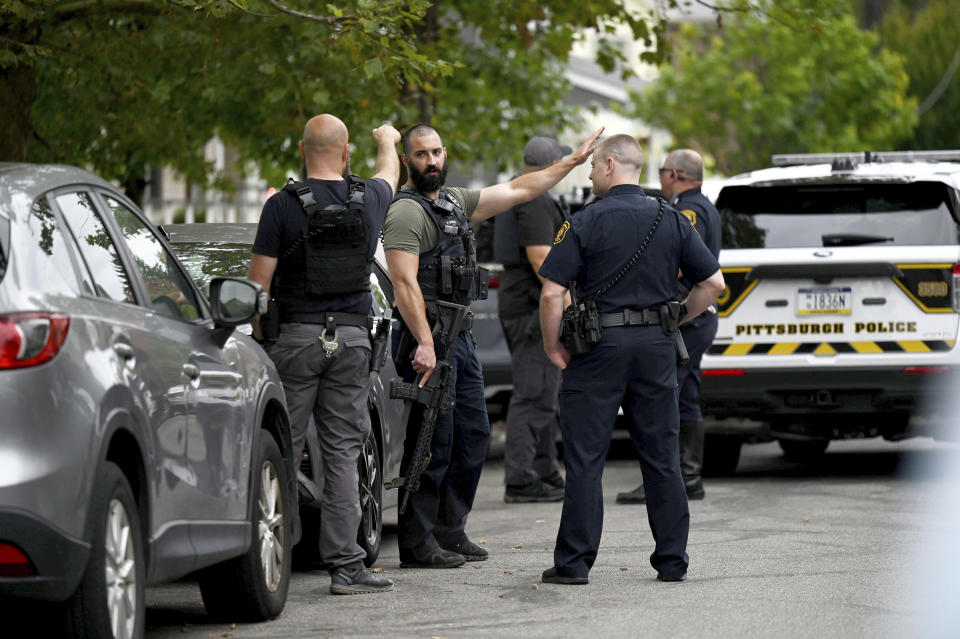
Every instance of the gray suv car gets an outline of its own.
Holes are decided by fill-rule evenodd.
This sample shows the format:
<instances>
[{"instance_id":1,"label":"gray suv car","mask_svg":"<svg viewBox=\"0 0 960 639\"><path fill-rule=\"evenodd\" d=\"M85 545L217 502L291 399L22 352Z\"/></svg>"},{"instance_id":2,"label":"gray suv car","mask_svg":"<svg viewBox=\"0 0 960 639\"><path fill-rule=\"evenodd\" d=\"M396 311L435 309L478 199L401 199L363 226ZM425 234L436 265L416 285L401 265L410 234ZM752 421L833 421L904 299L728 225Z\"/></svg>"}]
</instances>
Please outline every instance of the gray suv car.
<instances>
[{"instance_id":1,"label":"gray suv car","mask_svg":"<svg viewBox=\"0 0 960 639\"><path fill-rule=\"evenodd\" d=\"M196 573L208 612L234 619L268 619L280 613L286 600L293 533L288 516L294 506L294 472L289 459L290 437L283 390L273 366L259 347L233 327L249 321L264 299L258 286L244 279L214 279L208 303L159 234L131 202L100 178L72 167L2 163L0 167L0 408L5 416L0 431L0 602L7 611L24 599L53 602L65 621L67 637L142 637L144 630L144 586Z\"/></svg>"}]
</instances>

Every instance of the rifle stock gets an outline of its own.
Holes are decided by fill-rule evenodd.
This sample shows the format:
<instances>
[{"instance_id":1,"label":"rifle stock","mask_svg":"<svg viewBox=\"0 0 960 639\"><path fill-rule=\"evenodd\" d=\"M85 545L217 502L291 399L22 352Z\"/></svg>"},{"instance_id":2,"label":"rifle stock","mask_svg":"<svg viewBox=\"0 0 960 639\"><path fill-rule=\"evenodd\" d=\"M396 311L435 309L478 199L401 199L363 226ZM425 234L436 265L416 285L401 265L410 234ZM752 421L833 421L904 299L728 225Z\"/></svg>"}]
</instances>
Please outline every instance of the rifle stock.
<instances>
[{"instance_id":1,"label":"rifle stock","mask_svg":"<svg viewBox=\"0 0 960 639\"><path fill-rule=\"evenodd\" d=\"M455 405L455 399L446 390L453 376L453 370L450 361L457 338L464 324L467 311L466 306L438 301L438 317L434 327L435 341L443 346L443 358L439 359L432 374L422 389L419 385L420 377L413 383L391 380L390 397L424 406L420 428L412 455L404 476L390 483L389 488L401 487L405 489L399 505L399 513L404 514L410 495L419 490L420 478L430 461L430 446L437 419ZM404 424L405 432L410 426L408 419L413 410L409 410L405 412L406 420Z\"/></svg>"}]
</instances>

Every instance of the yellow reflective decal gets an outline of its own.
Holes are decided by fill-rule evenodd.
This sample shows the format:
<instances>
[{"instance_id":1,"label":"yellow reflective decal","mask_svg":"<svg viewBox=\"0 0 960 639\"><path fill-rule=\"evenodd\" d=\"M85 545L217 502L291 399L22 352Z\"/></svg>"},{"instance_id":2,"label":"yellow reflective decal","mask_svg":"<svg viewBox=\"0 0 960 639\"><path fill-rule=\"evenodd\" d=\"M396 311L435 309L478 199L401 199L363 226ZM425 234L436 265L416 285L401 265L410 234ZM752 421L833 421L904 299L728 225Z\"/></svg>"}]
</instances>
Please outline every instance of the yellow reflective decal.
<instances>
[{"instance_id":1,"label":"yellow reflective decal","mask_svg":"<svg viewBox=\"0 0 960 639\"><path fill-rule=\"evenodd\" d=\"M944 353L955 348L956 340L900 340L896 341L808 342L741 342L730 344L712 344L707 351L712 356L728 356L747 355L754 357L769 355L834 355L843 356L847 355L909 353L929 353L933 352Z\"/></svg>"},{"instance_id":2,"label":"yellow reflective decal","mask_svg":"<svg viewBox=\"0 0 960 639\"><path fill-rule=\"evenodd\" d=\"M749 343L740 343L736 344L732 344L727 347L724 353L726 355L745 355L749 353L753 346L753 344Z\"/></svg>"},{"instance_id":3,"label":"yellow reflective decal","mask_svg":"<svg viewBox=\"0 0 960 639\"><path fill-rule=\"evenodd\" d=\"M778 343L771 347L767 354L774 355L782 355L791 354L799 347L800 343L796 342L792 343Z\"/></svg>"},{"instance_id":4,"label":"yellow reflective decal","mask_svg":"<svg viewBox=\"0 0 960 639\"><path fill-rule=\"evenodd\" d=\"M850 345L855 349L857 353L881 353L884 351L874 342L850 342Z\"/></svg>"},{"instance_id":5,"label":"yellow reflective decal","mask_svg":"<svg viewBox=\"0 0 960 639\"><path fill-rule=\"evenodd\" d=\"M837 351L828 343L822 343L812 352L816 355L834 355Z\"/></svg>"}]
</instances>

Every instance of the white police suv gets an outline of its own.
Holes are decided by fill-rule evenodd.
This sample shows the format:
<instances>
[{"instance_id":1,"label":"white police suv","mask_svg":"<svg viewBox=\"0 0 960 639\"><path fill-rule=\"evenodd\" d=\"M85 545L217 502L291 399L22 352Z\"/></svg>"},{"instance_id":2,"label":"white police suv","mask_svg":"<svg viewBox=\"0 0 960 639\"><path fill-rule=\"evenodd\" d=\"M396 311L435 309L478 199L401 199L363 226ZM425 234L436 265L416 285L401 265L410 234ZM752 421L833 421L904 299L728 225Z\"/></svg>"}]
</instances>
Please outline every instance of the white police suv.
<instances>
[{"instance_id":1,"label":"white police suv","mask_svg":"<svg viewBox=\"0 0 960 639\"><path fill-rule=\"evenodd\" d=\"M929 433L918 428L932 420L917 417L948 371L960 363L960 348L957 343L960 302L960 151L909 152L783 155L772 158L775 167L737 176L726 183L716 198L723 225L723 248L720 259L727 287L718 301L719 328L715 341L703 359L702 399L705 413L721 419L708 429L707 463L714 471L733 472L745 434L777 439L787 456L803 459L823 452L831 439L880 436L892 440Z\"/></svg>"}]
</instances>

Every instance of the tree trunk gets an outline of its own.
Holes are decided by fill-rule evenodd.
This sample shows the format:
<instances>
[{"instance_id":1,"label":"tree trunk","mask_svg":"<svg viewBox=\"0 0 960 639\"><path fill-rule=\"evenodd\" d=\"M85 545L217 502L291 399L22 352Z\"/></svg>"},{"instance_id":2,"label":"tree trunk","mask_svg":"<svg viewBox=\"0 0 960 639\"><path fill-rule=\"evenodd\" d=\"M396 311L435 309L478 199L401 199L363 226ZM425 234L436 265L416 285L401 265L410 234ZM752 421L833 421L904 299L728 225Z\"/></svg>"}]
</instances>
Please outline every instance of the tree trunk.
<instances>
[{"instance_id":1,"label":"tree trunk","mask_svg":"<svg viewBox=\"0 0 960 639\"><path fill-rule=\"evenodd\" d=\"M413 30L413 41L420 43L421 48L429 54L433 53L438 34L438 19L439 11L436 2L428 8L426 15L421 22L417 23ZM433 102L428 94L421 87L408 87L408 96L418 107L418 118L417 123L430 124L435 110Z\"/></svg>"},{"instance_id":2,"label":"tree trunk","mask_svg":"<svg viewBox=\"0 0 960 639\"><path fill-rule=\"evenodd\" d=\"M0 70L0 161L28 161L30 153L30 145L34 135L34 130L30 120L30 112L36 97L36 71L34 67L23 64L16 64L10 67Z\"/></svg>"}]
</instances>

